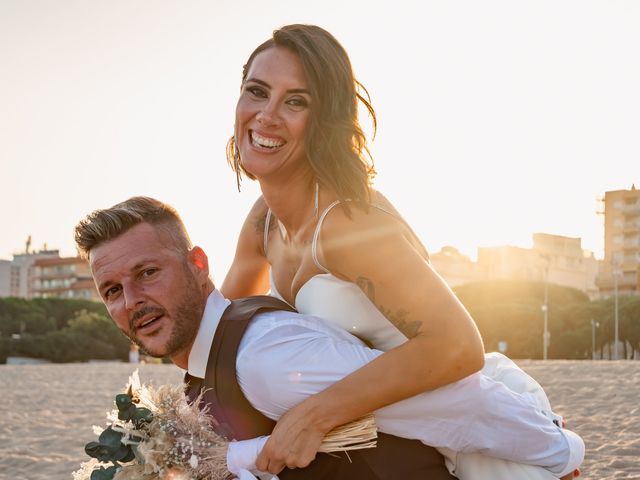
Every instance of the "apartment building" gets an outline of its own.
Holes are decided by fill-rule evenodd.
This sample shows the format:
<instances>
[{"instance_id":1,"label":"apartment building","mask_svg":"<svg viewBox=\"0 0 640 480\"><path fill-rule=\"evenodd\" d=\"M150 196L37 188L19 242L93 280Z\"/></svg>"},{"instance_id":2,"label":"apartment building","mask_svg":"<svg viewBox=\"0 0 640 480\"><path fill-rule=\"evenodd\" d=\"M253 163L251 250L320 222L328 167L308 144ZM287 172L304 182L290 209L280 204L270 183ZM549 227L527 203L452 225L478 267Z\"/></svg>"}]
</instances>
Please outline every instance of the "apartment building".
<instances>
[{"instance_id":1,"label":"apartment building","mask_svg":"<svg viewBox=\"0 0 640 480\"><path fill-rule=\"evenodd\" d=\"M436 271L444 280L451 287L473 282L480 279L479 272L477 264L468 257L459 252L456 248L449 246L445 246L438 252L430 255L430 260L431 264Z\"/></svg>"},{"instance_id":2,"label":"apartment building","mask_svg":"<svg viewBox=\"0 0 640 480\"><path fill-rule=\"evenodd\" d=\"M10 296L11 288L10 289L11 269L11 260L0 260L0 297L6 297Z\"/></svg>"},{"instance_id":3,"label":"apartment building","mask_svg":"<svg viewBox=\"0 0 640 480\"><path fill-rule=\"evenodd\" d=\"M46 298L50 297L69 298L79 298L96 300L100 299L94 285L88 263L79 257L61 257L57 258L45 258L36 261L34 265L35 269L31 288L32 296Z\"/></svg>"},{"instance_id":4,"label":"apartment building","mask_svg":"<svg viewBox=\"0 0 640 480\"><path fill-rule=\"evenodd\" d=\"M543 281L573 288L583 291L591 298L595 298L599 295L596 280L598 273L598 263L592 252L581 249L581 238L576 238L536 232L533 236L533 248L526 248L511 246L485 247L478 249L478 267L481 277L486 280L501 279L539 281Z\"/></svg>"},{"instance_id":5,"label":"apartment building","mask_svg":"<svg viewBox=\"0 0 640 480\"><path fill-rule=\"evenodd\" d=\"M547 270L549 282L578 289L586 293L592 299L597 298L599 294L597 282L599 263L592 252L581 248L581 238L577 238L541 233L535 233L533 237L533 250L543 260L543 268Z\"/></svg>"},{"instance_id":6,"label":"apartment building","mask_svg":"<svg viewBox=\"0 0 640 480\"><path fill-rule=\"evenodd\" d=\"M13 255L13 260L0 260L0 297L8 297L33 298L31 287L33 282L35 269L34 266L35 262L41 259L54 258L58 258L59 254L58 250L49 250L45 249L38 251L31 252L27 250L23 253Z\"/></svg>"},{"instance_id":7,"label":"apartment building","mask_svg":"<svg viewBox=\"0 0 640 480\"><path fill-rule=\"evenodd\" d=\"M607 297L613 295L616 287L620 295L636 295L640 293L640 191L633 184L630 190L605 191L604 202L605 244L604 260L598 282L602 296Z\"/></svg>"}]
</instances>

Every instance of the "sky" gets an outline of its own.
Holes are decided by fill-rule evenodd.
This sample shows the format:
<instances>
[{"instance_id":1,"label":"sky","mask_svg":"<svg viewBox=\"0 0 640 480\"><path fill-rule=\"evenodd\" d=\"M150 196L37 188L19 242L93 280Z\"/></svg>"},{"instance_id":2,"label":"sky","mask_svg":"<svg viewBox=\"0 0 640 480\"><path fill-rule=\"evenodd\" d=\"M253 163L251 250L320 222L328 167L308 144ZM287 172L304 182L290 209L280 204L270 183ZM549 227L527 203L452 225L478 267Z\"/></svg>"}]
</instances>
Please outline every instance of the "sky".
<instances>
[{"instance_id":1,"label":"sky","mask_svg":"<svg viewBox=\"0 0 640 480\"><path fill-rule=\"evenodd\" d=\"M291 23L316 23L333 33L348 51L357 77L369 90L378 118L378 133L371 146L379 173L374 184L394 203L432 253L449 244L474 259L479 247L506 245L531 247L533 233L541 232L582 238L582 246L603 258L603 221L596 200L607 191L640 186L640 1L541 0L341 1L121 0L0 0L0 259L10 259L32 235L32 248L59 248L62 255L74 255L73 226L86 214L136 195L150 195L175 206L182 215L194 242L208 251L215 281L220 284L233 257L236 237L248 209L260 192L257 184L245 180L240 194L225 158L225 144L232 132L242 67L252 50L277 27Z\"/></svg>"}]
</instances>

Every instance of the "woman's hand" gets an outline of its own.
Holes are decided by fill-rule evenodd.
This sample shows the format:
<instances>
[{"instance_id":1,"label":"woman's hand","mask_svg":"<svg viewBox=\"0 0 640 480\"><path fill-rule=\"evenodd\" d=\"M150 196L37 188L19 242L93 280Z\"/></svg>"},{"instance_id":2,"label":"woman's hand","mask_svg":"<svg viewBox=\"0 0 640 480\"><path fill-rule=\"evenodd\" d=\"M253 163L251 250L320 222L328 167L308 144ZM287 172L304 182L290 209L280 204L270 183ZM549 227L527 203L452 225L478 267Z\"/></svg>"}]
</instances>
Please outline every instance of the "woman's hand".
<instances>
[{"instance_id":1,"label":"woman's hand","mask_svg":"<svg viewBox=\"0 0 640 480\"><path fill-rule=\"evenodd\" d=\"M279 420L269 439L258 457L256 464L258 470L277 474L285 468L302 468L308 466L315 458L323 439L332 427L328 425L322 426L319 420L313 413L312 401L306 401L287 411Z\"/></svg>"}]
</instances>

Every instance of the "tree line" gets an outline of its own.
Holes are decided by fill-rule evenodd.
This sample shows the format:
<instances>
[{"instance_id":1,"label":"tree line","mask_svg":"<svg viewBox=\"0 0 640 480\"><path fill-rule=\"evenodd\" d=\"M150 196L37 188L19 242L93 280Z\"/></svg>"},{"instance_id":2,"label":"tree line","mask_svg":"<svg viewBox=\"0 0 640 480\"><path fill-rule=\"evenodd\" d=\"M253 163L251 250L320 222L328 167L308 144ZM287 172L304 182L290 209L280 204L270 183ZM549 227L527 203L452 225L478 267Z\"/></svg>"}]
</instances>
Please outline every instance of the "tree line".
<instances>
[{"instance_id":1,"label":"tree line","mask_svg":"<svg viewBox=\"0 0 640 480\"><path fill-rule=\"evenodd\" d=\"M94 359L113 360L127 360L130 342L111 321L102 303L84 300L0 298L0 363L6 363L7 356L20 356L44 359L56 362L76 362ZM507 348L506 354L513 358L542 358L544 284L540 282L498 281L487 281L459 286L453 290L475 320L482 335L487 352L498 350L499 342L506 342ZM592 321L598 324L595 337L595 349L599 356L606 355L614 337L614 299L590 301L585 294L575 289L548 284L548 325L550 336L548 359L592 359ZM619 323L620 357L632 356L634 350L640 351L640 296L620 296L619 301Z\"/></svg>"},{"instance_id":2,"label":"tree line","mask_svg":"<svg viewBox=\"0 0 640 480\"><path fill-rule=\"evenodd\" d=\"M87 300L61 299L53 298L29 300L9 297L0 299L0 363L5 363L8 356L28 357L48 360L56 363L89 361L93 359L102 360L127 360L130 342L111 321L103 304Z\"/></svg>"},{"instance_id":3,"label":"tree line","mask_svg":"<svg viewBox=\"0 0 640 480\"><path fill-rule=\"evenodd\" d=\"M486 351L497 351L500 340L507 342L507 355L513 358L525 358L540 359L543 355L543 310L545 284L541 282L509 281L488 281L463 285L453 290L475 320L482 335ZM599 326L595 329L595 350L598 358L607 357L614 339L614 298L590 301L584 293L578 290L553 284L548 284L548 328L550 335L548 359L592 359L592 321ZM640 296L620 296L618 300L619 348L619 358L631 357L634 351L640 351Z\"/></svg>"}]
</instances>

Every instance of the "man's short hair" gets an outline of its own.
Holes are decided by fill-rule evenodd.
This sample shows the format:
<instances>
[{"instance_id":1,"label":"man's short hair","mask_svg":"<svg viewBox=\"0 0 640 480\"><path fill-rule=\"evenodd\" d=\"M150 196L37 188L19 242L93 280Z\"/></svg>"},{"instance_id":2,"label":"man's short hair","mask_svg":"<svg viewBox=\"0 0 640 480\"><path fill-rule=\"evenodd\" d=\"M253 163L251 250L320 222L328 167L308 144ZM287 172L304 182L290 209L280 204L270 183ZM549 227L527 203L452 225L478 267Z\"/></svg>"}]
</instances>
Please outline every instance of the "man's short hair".
<instances>
[{"instance_id":1,"label":"man's short hair","mask_svg":"<svg viewBox=\"0 0 640 480\"><path fill-rule=\"evenodd\" d=\"M79 254L84 258L88 259L92 249L103 243L118 237L136 225L147 223L157 227L169 236L178 251L186 253L191 249L192 245L181 218L173 207L150 197L136 196L115 205L110 208L94 211L81 220L75 228L75 241Z\"/></svg>"}]
</instances>

